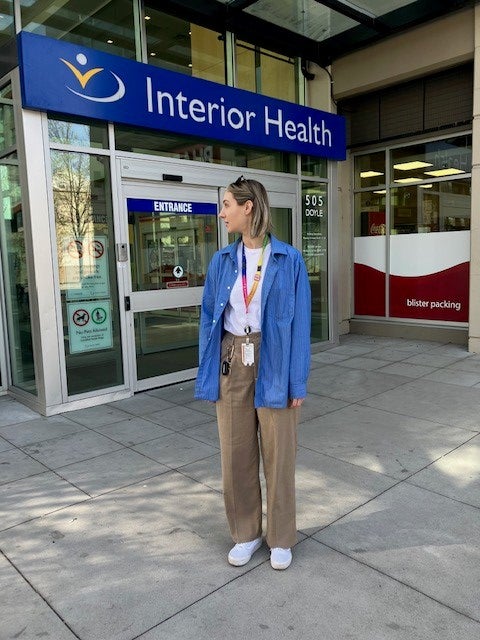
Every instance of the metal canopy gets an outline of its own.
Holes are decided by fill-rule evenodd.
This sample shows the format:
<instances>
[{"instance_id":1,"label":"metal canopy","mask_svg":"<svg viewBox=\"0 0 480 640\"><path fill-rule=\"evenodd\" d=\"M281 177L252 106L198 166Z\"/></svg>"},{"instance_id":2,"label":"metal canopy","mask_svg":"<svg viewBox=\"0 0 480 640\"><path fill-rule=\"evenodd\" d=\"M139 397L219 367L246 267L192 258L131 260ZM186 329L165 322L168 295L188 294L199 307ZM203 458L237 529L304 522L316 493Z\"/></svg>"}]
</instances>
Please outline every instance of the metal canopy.
<instances>
[{"instance_id":1,"label":"metal canopy","mask_svg":"<svg viewBox=\"0 0 480 640\"><path fill-rule=\"evenodd\" d=\"M478 0L345 0L151 0L150 4L163 11L220 32L231 31L243 40L276 52L291 56L297 56L325 66L342 56L418 25L476 4Z\"/></svg>"}]
</instances>

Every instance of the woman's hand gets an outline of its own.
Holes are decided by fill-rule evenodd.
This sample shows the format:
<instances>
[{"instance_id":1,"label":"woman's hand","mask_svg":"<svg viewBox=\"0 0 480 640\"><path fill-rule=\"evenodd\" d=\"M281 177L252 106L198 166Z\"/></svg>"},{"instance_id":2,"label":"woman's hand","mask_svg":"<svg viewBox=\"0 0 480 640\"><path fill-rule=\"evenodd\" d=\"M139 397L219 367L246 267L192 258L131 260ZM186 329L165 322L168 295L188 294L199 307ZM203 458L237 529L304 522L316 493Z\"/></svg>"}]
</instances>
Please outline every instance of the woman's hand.
<instances>
[{"instance_id":1,"label":"woman's hand","mask_svg":"<svg viewBox=\"0 0 480 640\"><path fill-rule=\"evenodd\" d=\"M304 398L293 398L295 399L290 399L289 403L289 407L293 408L301 406L304 400Z\"/></svg>"}]
</instances>

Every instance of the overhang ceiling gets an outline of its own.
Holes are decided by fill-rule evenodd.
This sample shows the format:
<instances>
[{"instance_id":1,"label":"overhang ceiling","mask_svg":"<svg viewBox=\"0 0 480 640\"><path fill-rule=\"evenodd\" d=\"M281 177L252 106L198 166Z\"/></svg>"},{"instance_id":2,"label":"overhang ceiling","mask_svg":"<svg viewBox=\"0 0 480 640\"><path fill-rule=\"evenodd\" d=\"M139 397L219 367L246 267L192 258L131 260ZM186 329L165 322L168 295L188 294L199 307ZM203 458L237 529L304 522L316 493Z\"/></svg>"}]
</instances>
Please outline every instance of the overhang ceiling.
<instances>
[{"instance_id":1,"label":"overhang ceiling","mask_svg":"<svg viewBox=\"0 0 480 640\"><path fill-rule=\"evenodd\" d=\"M462 9L473 6L480 0L275 0L150 0L149 5L171 14L220 32L232 31L240 38L264 48L291 56L298 56L325 66L342 56L395 34Z\"/></svg>"}]
</instances>

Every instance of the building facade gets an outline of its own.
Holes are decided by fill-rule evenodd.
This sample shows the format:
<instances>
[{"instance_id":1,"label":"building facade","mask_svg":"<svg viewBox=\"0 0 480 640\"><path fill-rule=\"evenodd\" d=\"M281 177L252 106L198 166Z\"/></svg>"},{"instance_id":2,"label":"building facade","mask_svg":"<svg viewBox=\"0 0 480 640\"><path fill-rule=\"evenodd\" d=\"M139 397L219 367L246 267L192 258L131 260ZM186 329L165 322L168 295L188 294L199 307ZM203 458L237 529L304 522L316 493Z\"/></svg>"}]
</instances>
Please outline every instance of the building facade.
<instances>
[{"instance_id":1,"label":"building facade","mask_svg":"<svg viewBox=\"0 0 480 640\"><path fill-rule=\"evenodd\" d=\"M217 219L223 187L242 175L262 180L270 193L276 235L298 247L304 255L312 287L312 347L319 350L350 330L454 340L480 350L479 268L475 235L476 151L475 44L480 33L478 8L468 6L337 58L326 68L304 58L305 51L285 42L269 49L231 24L227 30L193 10L180 16L166 3L120 0L92 2L79 14L73 3L11 2L2 18L2 76L0 83L0 184L3 215L0 222L0 392L11 394L46 415L120 399L141 390L193 378L197 367L199 306L206 269L213 252L231 241Z\"/></svg>"}]
</instances>

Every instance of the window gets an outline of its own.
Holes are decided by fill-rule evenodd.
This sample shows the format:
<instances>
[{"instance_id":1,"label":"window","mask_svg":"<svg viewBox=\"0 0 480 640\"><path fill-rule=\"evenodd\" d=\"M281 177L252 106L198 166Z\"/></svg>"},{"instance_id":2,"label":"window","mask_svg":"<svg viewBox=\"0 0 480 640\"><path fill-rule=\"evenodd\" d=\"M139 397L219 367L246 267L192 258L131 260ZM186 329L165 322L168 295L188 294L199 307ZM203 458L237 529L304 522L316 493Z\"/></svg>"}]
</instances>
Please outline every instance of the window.
<instances>
[{"instance_id":1,"label":"window","mask_svg":"<svg viewBox=\"0 0 480 640\"><path fill-rule=\"evenodd\" d=\"M237 73L236 87L264 95L293 102L298 102L298 93L296 75L296 67L294 59L262 49L241 41L237 41L235 49L235 57Z\"/></svg>"},{"instance_id":2,"label":"window","mask_svg":"<svg viewBox=\"0 0 480 640\"><path fill-rule=\"evenodd\" d=\"M115 145L117 150L170 157L231 166L254 168L269 171L292 173L296 172L296 158L295 154L243 146L231 145L218 141L190 137L131 127L115 125Z\"/></svg>"},{"instance_id":3,"label":"window","mask_svg":"<svg viewBox=\"0 0 480 640\"><path fill-rule=\"evenodd\" d=\"M42 0L21 1L21 18L23 30L89 47L131 59L135 59L135 38L133 0L114 0L107 2L96 0L84 0L80 3L75 0L57 0L47 4Z\"/></svg>"},{"instance_id":4,"label":"window","mask_svg":"<svg viewBox=\"0 0 480 640\"><path fill-rule=\"evenodd\" d=\"M201 26L195 25L188 21L168 15L159 11L147 2L145 6L145 23L147 46L147 63L167 69L223 84L225 83L224 40L221 35Z\"/></svg>"},{"instance_id":5,"label":"window","mask_svg":"<svg viewBox=\"0 0 480 640\"><path fill-rule=\"evenodd\" d=\"M470 252L470 229L472 138L470 134L408 145L355 156L354 244L355 314L362 315L455 322L466 322L468 318L468 287Z\"/></svg>"}]
</instances>

